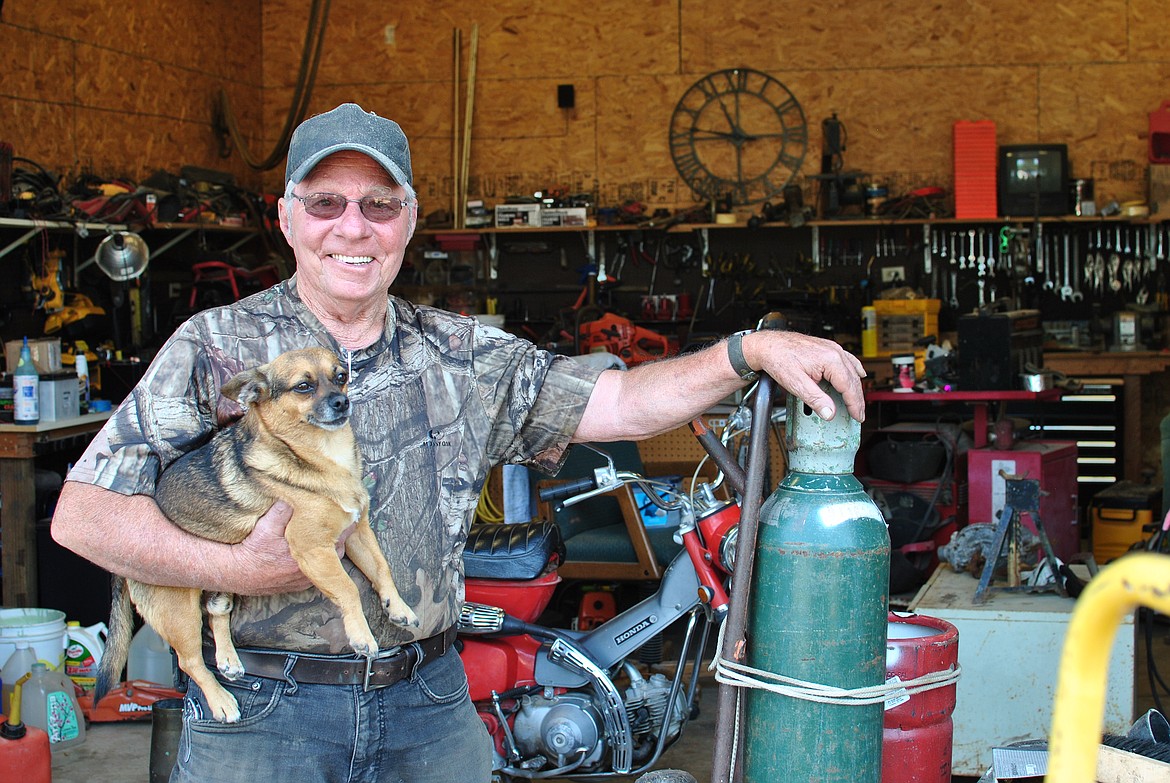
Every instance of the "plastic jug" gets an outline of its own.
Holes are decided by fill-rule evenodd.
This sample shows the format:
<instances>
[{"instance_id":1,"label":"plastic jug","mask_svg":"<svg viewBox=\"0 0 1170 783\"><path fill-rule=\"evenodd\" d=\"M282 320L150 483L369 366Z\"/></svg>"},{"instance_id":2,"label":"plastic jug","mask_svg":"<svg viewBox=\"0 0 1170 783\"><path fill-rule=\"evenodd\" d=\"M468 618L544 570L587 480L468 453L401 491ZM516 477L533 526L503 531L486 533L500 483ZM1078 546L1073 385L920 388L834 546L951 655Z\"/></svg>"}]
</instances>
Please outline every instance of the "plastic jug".
<instances>
[{"instance_id":1,"label":"plastic jug","mask_svg":"<svg viewBox=\"0 0 1170 783\"><path fill-rule=\"evenodd\" d=\"M0 680L2 684L0 691L2 695L0 711L9 714L13 712L11 703L14 686L23 675L31 672L32 665L37 661L36 654L26 641L20 641L16 643L16 648L0 670Z\"/></svg>"},{"instance_id":2,"label":"plastic jug","mask_svg":"<svg viewBox=\"0 0 1170 783\"><path fill-rule=\"evenodd\" d=\"M64 673L51 670L43 663L33 663L31 677L24 685L21 707L22 718L28 725L43 729L49 736L51 750L55 752L81 744L85 735L85 718L76 697L74 684Z\"/></svg>"},{"instance_id":3,"label":"plastic jug","mask_svg":"<svg viewBox=\"0 0 1170 783\"><path fill-rule=\"evenodd\" d=\"M68 621L67 626L67 637L64 666L65 673L73 682L84 690L89 690L94 687L97 671L104 652L108 629L104 623L98 623L88 627L82 627L78 621Z\"/></svg>"},{"instance_id":4,"label":"plastic jug","mask_svg":"<svg viewBox=\"0 0 1170 783\"><path fill-rule=\"evenodd\" d=\"M127 681L142 680L173 688L174 678L174 666L169 646L150 625L144 624L132 639L128 654Z\"/></svg>"}]
</instances>

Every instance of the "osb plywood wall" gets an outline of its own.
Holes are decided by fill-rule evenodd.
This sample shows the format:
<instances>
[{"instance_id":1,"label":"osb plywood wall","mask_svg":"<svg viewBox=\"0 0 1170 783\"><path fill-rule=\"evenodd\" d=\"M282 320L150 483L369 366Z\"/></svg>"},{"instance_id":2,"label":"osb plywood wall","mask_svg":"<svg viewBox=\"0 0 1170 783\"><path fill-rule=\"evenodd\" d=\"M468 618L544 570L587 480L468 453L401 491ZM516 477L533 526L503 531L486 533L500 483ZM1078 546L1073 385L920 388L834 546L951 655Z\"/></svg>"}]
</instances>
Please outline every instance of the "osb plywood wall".
<instances>
[{"instance_id":1,"label":"osb plywood wall","mask_svg":"<svg viewBox=\"0 0 1170 783\"><path fill-rule=\"evenodd\" d=\"M802 105L810 133L803 175L820 170L821 121L835 111L847 128L846 168L862 170L898 191L924 185L951 187L951 130L954 120L995 120L1000 143L1061 142L1068 143L1075 175L1096 178L1098 199L1132 200L1144 196L1147 114L1170 96L1170 57L1163 42L1167 0L1077 0L1032 4L1006 0L960 2L741 0L544 1L386 3L379 0L333 0L309 110L316 113L348 100L399 120L412 138L417 184L425 211L449 205L453 180L454 30L462 31L461 72L465 88L473 25L479 25L469 193L491 200L553 186L595 192L600 204L636 199L657 208L691 203L670 159L666 133L672 110L685 89L707 72L738 65L765 71L785 84ZM211 117L219 89L227 89L254 156L270 152L288 113L310 13L305 0L202 0L195 2L8 0L0 10L0 138L51 169L143 178L156 169L195 165L229 170L248 186L279 190L281 166L261 177L235 154L221 159ZM558 110L555 96L561 83L575 86L575 108Z\"/></svg>"},{"instance_id":2,"label":"osb plywood wall","mask_svg":"<svg viewBox=\"0 0 1170 783\"><path fill-rule=\"evenodd\" d=\"M227 91L244 132L258 141L262 86L259 0L203 0L175 3L100 0L86 3L63 0L7 0L0 12L0 141L11 143L16 153L68 178L83 172L111 178L143 179L158 169L176 172L185 165L232 170L246 186L260 188L260 177L234 158L225 160L219 157L219 141L212 130L212 108L221 89Z\"/></svg>"},{"instance_id":3,"label":"osb plywood wall","mask_svg":"<svg viewBox=\"0 0 1170 783\"><path fill-rule=\"evenodd\" d=\"M1148 113L1170 96L1170 56L1163 42L1167 0L1066 0L1060 3L1022 3L1011 0L958 2L750 0L687 0L566 2L513 0L389 4L374 0L334 0L313 100L314 112L350 100L400 121L413 141L415 175L425 211L449 204L452 180L453 30L462 30L462 71L467 73L472 24L479 25L469 193L491 200L557 185L596 192L602 205L633 197L655 207L690 203L670 159L666 133L673 108L687 87L710 71L740 65L764 71L786 84L804 109L811 136L802 174L816 174L820 168L821 121L835 111L848 128L847 168L865 170L896 189L932 185L952 186L952 124L957 120L995 120L1000 143L1067 142L1075 175L1096 178L1099 198L1143 198ZM306 16L299 1L270 0L264 3L265 98L264 129L271 142L288 107ZM557 109L558 84L575 86L576 108Z\"/></svg>"}]
</instances>

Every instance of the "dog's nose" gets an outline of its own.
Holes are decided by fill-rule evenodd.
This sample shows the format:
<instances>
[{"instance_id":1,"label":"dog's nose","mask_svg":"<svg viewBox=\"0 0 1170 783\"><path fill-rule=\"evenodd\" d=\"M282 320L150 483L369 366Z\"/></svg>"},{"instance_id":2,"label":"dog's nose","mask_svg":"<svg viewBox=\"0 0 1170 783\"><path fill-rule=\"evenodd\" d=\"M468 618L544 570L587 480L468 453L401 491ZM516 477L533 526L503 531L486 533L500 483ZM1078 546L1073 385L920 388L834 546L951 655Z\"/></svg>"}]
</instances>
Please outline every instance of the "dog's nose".
<instances>
[{"instance_id":1,"label":"dog's nose","mask_svg":"<svg viewBox=\"0 0 1170 783\"><path fill-rule=\"evenodd\" d=\"M344 414L348 412L350 404L347 395L340 393L332 393L327 400L327 405L333 410L339 414Z\"/></svg>"}]
</instances>

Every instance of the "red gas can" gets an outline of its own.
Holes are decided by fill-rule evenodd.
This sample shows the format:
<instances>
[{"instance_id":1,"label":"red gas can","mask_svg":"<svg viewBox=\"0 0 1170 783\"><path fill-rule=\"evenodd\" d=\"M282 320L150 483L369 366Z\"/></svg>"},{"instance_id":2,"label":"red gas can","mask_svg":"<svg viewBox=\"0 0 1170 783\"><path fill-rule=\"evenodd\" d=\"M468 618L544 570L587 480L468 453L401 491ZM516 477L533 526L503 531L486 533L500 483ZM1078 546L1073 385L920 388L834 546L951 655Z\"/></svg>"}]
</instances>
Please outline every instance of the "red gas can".
<instances>
[{"instance_id":1,"label":"red gas can","mask_svg":"<svg viewBox=\"0 0 1170 783\"><path fill-rule=\"evenodd\" d=\"M0 781L20 781L24 783L51 783L51 752L48 734L44 730L24 724L10 725L4 715L0 715Z\"/></svg>"},{"instance_id":2,"label":"red gas can","mask_svg":"<svg viewBox=\"0 0 1170 783\"><path fill-rule=\"evenodd\" d=\"M881 783L950 783L953 736L952 714L956 703L956 685L952 684L914 694L906 701L884 713ZM947 621L922 615L890 613L888 625L887 656L887 677L897 677L904 682L928 675L944 672L958 665L958 629Z\"/></svg>"}]
</instances>

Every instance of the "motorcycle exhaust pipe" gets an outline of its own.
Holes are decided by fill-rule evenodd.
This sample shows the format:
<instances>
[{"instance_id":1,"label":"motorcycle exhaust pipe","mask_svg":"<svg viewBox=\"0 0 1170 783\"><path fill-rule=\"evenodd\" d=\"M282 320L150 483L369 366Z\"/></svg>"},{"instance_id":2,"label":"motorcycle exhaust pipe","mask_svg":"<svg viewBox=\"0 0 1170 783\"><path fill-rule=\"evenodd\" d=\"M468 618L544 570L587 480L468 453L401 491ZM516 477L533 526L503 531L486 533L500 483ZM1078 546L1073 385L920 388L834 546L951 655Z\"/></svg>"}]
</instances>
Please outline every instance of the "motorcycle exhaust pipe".
<instances>
[{"instance_id":1,"label":"motorcycle exhaust pipe","mask_svg":"<svg viewBox=\"0 0 1170 783\"><path fill-rule=\"evenodd\" d=\"M562 638L556 630L530 624L509 615L501 608L481 603L465 602L461 609L457 624L458 633L462 635L486 635L513 636L528 635L551 639Z\"/></svg>"},{"instance_id":2,"label":"motorcycle exhaust pipe","mask_svg":"<svg viewBox=\"0 0 1170 783\"><path fill-rule=\"evenodd\" d=\"M465 602L461 609L457 624L458 633L465 635L488 635L515 636L524 635L551 636L549 629L531 625L507 614L502 608L474 602Z\"/></svg>"}]
</instances>

